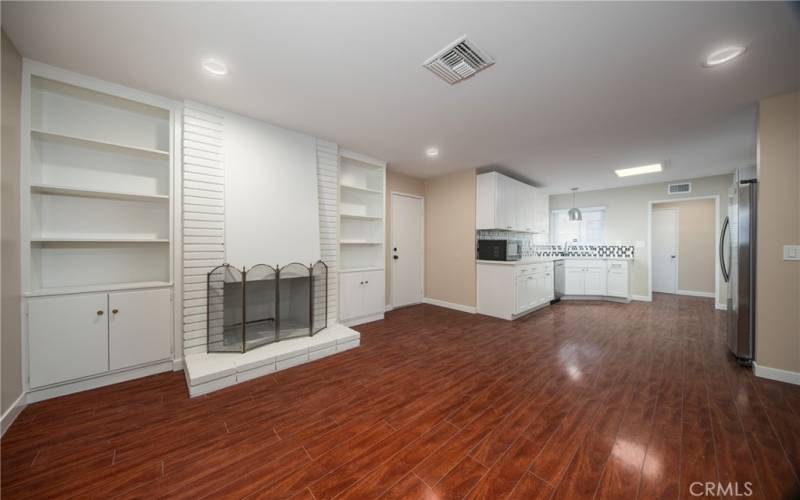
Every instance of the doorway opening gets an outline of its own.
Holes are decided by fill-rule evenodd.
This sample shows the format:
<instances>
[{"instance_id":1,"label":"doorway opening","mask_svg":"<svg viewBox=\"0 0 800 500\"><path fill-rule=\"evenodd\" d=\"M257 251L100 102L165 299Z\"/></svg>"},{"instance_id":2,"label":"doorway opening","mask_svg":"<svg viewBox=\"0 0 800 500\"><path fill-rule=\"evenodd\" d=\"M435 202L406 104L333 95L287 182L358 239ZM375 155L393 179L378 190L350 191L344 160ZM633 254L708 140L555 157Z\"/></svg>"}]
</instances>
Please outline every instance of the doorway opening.
<instances>
[{"instance_id":1,"label":"doorway opening","mask_svg":"<svg viewBox=\"0 0 800 500\"><path fill-rule=\"evenodd\" d=\"M714 196L653 201L649 205L648 215L649 231L649 280L651 299L653 292L711 298L715 298L717 304L721 303L717 242L719 231L719 196Z\"/></svg>"}]
</instances>

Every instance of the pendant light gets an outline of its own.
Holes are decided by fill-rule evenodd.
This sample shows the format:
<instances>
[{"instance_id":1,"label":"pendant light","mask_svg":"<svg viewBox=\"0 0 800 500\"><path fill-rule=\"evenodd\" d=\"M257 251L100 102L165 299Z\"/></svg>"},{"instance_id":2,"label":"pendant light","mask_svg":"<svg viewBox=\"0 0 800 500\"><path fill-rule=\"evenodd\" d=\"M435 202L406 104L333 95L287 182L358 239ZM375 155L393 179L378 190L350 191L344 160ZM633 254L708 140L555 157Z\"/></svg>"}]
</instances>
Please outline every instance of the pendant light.
<instances>
[{"instance_id":1,"label":"pendant light","mask_svg":"<svg viewBox=\"0 0 800 500\"><path fill-rule=\"evenodd\" d=\"M568 212L568 216L570 221L582 221L582 215L581 210L575 207L575 193L580 188L574 187L571 189L573 196L573 207Z\"/></svg>"}]
</instances>

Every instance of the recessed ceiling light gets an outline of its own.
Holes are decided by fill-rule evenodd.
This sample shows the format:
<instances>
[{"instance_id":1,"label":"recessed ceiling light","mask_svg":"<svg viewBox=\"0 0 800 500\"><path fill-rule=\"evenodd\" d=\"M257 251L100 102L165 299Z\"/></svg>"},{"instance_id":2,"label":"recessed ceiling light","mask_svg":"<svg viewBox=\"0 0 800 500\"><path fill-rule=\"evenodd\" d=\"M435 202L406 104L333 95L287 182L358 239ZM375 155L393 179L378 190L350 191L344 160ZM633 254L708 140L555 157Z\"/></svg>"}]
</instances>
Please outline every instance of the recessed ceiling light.
<instances>
[{"instance_id":1,"label":"recessed ceiling light","mask_svg":"<svg viewBox=\"0 0 800 500\"><path fill-rule=\"evenodd\" d=\"M228 74L228 69L227 65L223 62L217 59L210 58L202 59L202 67L208 72L214 75L219 76L223 76Z\"/></svg>"},{"instance_id":2,"label":"recessed ceiling light","mask_svg":"<svg viewBox=\"0 0 800 500\"><path fill-rule=\"evenodd\" d=\"M438 148L433 147L426 149L425 154L429 157L436 157L440 154Z\"/></svg>"},{"instance_id":3,"label":"recessed ceiling light","mask_svg":"<svg viewBox=\"0 0 800 500\"><path fill-rule=\"evenodd\" d=\"M644 174L660 172L662 171L662 165L659 163L653 164L629 168L621 169L616 169L615 172L618 177L624 177Z\"/></svg>"},{"instance_id":4,"label":"recessed ceiling light","mask_svg":"<svg viewBox=\"0 0 800 500\"><path fill-rule=\"evenodd\" d=\"M742 46L728 46L715 51L708 56L703 65L706 67L711 67L723 64L739 56L745 52L746 48Z\"/></svg>"}]
</instances>

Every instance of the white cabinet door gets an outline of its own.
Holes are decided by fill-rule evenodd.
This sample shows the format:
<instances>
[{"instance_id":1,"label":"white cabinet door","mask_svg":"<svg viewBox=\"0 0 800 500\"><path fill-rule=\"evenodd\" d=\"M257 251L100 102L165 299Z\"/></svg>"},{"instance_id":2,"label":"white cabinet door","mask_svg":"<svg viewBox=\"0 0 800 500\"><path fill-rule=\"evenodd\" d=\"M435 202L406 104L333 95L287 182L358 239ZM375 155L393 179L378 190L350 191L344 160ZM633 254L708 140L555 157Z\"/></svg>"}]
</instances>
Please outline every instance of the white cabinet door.
<instances>
[{"instance_id":1,"label":"white cabinet door","mask_svg":"<svg viewBox=\"0 0 800 500\"><path fill-rule=\"evenodd\" d=\"M501 229L516 230L518 227L517 212L518 214L516 181L510 178L501 175L497 175L496 210L496 228Z\"/></svg>"},{"instance_id":2,"label":"white cabinet door","mask_svg":"<svg viewBox=\"0 0 800 500\"><path fill-rule=\"evenodd\" d=\"M123 292L113 292L109 294L109 358L111 370L126 368L142 364L171 358L172 324L170 289Z\"/></svg>"},{"instance_id":3,"label":"white cabinet door","mask_svg":"<svg viewBox=\"0 0 800 500\"><path fill-rule=\"evenodd\" d=\"M607 296L627 298L629 294L628 277L628 273L625 271L610 270L608 273L607 286Z\"/></svg>"},{"instance_id":4,"label":"white cabinet door","mask_svg":"<svg viewBox=\"0 0 800 500\"><path fill-rule=\"evenodd\" d=\"M545 234L549 232L549 220L550 216L549 211L549 195L537 188L534 193L534 205L533 209L534 219L533 225L534 227L533 231L537 233Z\"/></svg>"},{"instance_id":5,"label":"white cabinet door","mask_svg":"<svg viewBox=\"0 0 800 500\"><path fill-rule=\"evenodd\" d=\"M478 174L476 181L476 230L497 229L496 219L497 215L497 190L498 192L497 180L498 174L494 173Z\"/></svg>"},{"instance_id":6,"label":"white cabinet door","mask_svg":"<svg viewBox=\"0 0 800 500\"><path fill-rule=\"evenodd\" d=\"M530 301L529 296L529 280L527 276L517 278L516 291L516 302L515 313L520 313L526 310Z\"/></svg>"},{"instance_id":7,"label":"white cabinet door","mask_svg":"<svg viewBox=\"0 0 800 500\"><path fill-rule=\"evenodd\" d=\"M98 293L31 300L28 304L28 329L30 386L34 388L97 374L108 371L108 334L107 293Z\"/></svg>"},{"instance_id":8,"label":"white cabinet door","mask_svg":"<svg viewBox=\"0 0 800 500\"><path fill-rule=\"evenodd\" d=\"M362 308L360 316L380 314L385 311L385 290L384 271L372 271L361 273L363 279L362 292L363 296L362 301Z\"/></svg>"},{"instance_id":9,"label":"white cabinet door","mask_svg":"<svg viewBox=\"0 0 800 500\"><path fill-rule=\"evenodd\" d=\"M520 203L518 203L520 210L519 219L520 230L527 232L535 232L535 203L536 201L534 196L535 188L524 184L519 184L519 191Z\"/></svg>"},{"instance_id":10,"label":"white cabinet door","mask_svg":"<svg viewBox=\"0 0 800 500\"><path fill-rule=\"evenodd\" d=\"M585 275L585 294L595 296L605 296L607 293L607 288L606 284L607 278L607 271L605 266L595 266L587 268Z\"/></svg>"},{"instance_id":11,"label":"white cabinet door","mask_svg":"<svg viewBox=\"0 0 800 500\"><path fill-rule=\"evenodd\" d=\"M565 272L564 295L585 295L586 288L585 283L585 271L581 268L571 267L567 266Z\"/></svg>"},{"instance_id":12,"label":"white cabinet door","mask_svg":"<svg viewBox=\"0 0 800 500\"><path fill-rule=\"evenodd\" d=\"M543 296L544 302L549 302L555 298L555 278L553 270L548 270L544 273L543 288Z\"/></svg>"},{"instance_id":13,"label":"white cabinet door","mask_svg":"<svg viewBox=\"0 0 800 500\"><path fill-rule=\"evenodd\" d=\"M608 261L608 267L607 290L607 296L627 298L630 296L630 287L628 263L623 261Z\"/></svg>"},{"instance_id":14,"label":"white cabinet door","mask_svg":"<svg viewBox=\"0 0 800 500\"><path fill-rule=\"evenodd\" d=\"M340 283L340 316L343 321L348 319L355 318L361 315L363 299L363 280L362 273L341 273L339 281Z\"/></svg>"}]
</instances>

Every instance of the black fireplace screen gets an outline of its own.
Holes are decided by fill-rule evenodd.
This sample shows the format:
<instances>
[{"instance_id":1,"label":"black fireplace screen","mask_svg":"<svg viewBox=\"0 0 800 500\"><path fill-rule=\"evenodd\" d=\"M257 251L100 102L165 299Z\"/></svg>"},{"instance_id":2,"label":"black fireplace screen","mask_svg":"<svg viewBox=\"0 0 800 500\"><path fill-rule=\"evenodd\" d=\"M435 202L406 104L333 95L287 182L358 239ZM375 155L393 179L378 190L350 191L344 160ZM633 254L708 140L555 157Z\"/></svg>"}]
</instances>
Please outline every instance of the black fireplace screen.
<instances>
[{"instance_id":1,"label":"black fireplace screen","mask_svg":"<svg viewBox=\"0 0 800 500\"><path fill-rule=\"evenodd\" d=\"M263 264L240 270L227 264L214 268L207 276L207 300L208 352L243 352L281 340L313 335L327 326L328 268L322 260L310 266L294 263L281 267L274 267Z\"/></svg>"}]
</instances>

